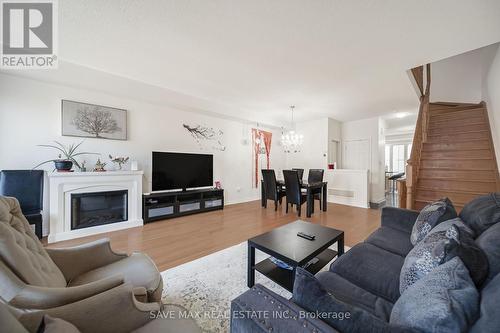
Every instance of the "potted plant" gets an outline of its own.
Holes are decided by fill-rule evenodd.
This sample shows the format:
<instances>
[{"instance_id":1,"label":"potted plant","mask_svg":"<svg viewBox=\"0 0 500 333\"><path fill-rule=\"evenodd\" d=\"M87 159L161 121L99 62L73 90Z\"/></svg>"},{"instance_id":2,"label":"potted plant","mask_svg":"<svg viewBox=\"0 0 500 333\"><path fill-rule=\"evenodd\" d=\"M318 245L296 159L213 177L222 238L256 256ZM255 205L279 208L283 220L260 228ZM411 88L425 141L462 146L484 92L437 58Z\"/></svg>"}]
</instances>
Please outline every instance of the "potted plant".
<instances>
[{"instance_id":1,"label":"potted plant","mask_svg":"<svg viewBox=\"0 0 500 333\"><path fill-rule=\"evenodd\" d=\"M66 147L66 146L55 140L55 145L39 145L37 146L55 149L59 152L57 159L53 159L45 161L39 164L32 169L34 169L44 164L54 162L55 168L58 172L70 171L74 164L78 169L82 169L80 165L75 159L77 156L89 154L94 154L101 155L97 153L85 152L77 152L77 150L83 141L77 144L72 144Z\"/></svg>"}]
</instances>

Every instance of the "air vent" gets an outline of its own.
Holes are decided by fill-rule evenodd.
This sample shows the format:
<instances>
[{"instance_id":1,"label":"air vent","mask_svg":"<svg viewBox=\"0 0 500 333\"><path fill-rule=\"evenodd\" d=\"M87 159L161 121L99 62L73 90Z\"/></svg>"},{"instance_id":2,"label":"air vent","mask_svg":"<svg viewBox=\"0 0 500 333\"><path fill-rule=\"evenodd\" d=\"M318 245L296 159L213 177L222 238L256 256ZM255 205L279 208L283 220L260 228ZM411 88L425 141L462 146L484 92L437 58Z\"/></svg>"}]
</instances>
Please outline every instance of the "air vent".
<instances>
[{"instance_id":1,"label":"air vent","mask_svg":"<svg viewBox=\"0 0 500 333\"><path fill-rule=\"evenodd\" d=\"M354 198L354 191L337 189L328 189L328 194L331 195L346 197L352 198L353 196Z\"/></svg>"}]
</instances>

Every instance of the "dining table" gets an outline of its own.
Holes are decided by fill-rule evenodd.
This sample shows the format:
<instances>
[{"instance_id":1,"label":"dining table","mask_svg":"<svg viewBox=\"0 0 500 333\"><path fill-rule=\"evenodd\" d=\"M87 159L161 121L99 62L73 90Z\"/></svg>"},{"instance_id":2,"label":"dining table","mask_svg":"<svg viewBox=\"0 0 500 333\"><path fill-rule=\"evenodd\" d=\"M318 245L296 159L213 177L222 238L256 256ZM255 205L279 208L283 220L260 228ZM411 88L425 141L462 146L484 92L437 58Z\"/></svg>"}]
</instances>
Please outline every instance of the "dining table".
<instances>
[{"instance_id":1,"label":"dining table","mask_svg":"<svg viewBox=\"0 0 500 333\"><path fill-rule=\"evenodd\" d=\"M314 190L320 189L322 198L321 203L321 208L323 212L327 211L327 181L315 182L300 181L301 189L306 189L306 216L310 218L313 212L314 214ZM264 192L265 190L265 186L263 186L263 180L261 180L261 203L262 207L265 207L265 201L267 200ZM283 189L285 188L285 184L284 180L276 180L276 183L279 188Z\"/></svg>"}]
</instances>

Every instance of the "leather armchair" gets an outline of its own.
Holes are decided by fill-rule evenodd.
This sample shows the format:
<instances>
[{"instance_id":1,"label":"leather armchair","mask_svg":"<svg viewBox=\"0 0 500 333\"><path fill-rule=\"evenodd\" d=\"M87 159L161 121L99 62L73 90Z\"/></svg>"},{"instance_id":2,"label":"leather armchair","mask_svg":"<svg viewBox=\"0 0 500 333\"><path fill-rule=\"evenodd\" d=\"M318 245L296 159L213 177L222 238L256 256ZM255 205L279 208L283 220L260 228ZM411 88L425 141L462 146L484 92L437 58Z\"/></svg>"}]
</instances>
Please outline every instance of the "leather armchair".
<instances>
[{"instance_id":1,"label":"leather armchair","mask_svg":"<svg viewBox=\"0 0 500 333\"><path fill-rule=\"evenodd\" d=\"M152 332L170 332L201 333L200 329L192 319L183 318L181 314L182 309L175 306L161 306L157 303L141 303L136 299L145 296L146 292L145 288L134 288L129 284L124 284L67 306L56 307L51 309L35 311L28 311L0 303L0 317L2 324L2 328L9 332L36 332L45 314L55 318L59 318L72 324L81 332L103 333L108 332L124 333L129 332L143 333ZM163 317L158 315L160 313L168 313L168 318Z\"/></svg>"},{"instance_id":2,"label":"leather armchair","mask_svg":"<svg viewBox=\"0 0 500 333\"><path fill-rule=\"evenodd\" d=\"M130 256L113 252L107 239L101 240L71 248L46 250L34 234L22 213L18 201L14 198L0 197L0 297L4 302L17 308L33 311L45 311L70 309L77 304L87 304L89 300L108 292L112 293L117 288L122 288L126 284L134 288L139 287L145 291L137 296L143 302L160 302L163 285L161 275L149 257L141 253L135 253ZM75 311L79 314L97 310L94 308ZM94 303L95 307L99 307L99 303Z\"/></svg>"}]
</instances>

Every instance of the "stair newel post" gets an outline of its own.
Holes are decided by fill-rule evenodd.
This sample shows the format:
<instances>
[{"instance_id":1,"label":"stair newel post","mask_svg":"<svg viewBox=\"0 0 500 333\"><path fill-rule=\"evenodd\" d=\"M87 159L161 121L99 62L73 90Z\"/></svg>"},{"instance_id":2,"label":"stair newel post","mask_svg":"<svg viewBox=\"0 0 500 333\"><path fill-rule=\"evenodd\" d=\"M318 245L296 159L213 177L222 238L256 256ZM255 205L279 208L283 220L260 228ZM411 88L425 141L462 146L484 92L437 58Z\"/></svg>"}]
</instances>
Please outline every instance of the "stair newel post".
<instances>
[{"instance_id":1,"label":"stair newel post","mask_svg":"<svg viewBox=\"0 0 500 333\"><path fill-rule=\"evenodd\" d=\"M409 209L414 209L413 202L414 199L413 194L413 168L411 159L407 161L406 170L406 183L407 189L406 204L406 208Z\"/></svg>"},{"instance_id":2,"label":"stair newel post","mask_svg":"<svg viewBox=\"0 0 500 333\"><path fill-rule=\"evenodd\" d=\"M422 95L422 100L421 102L423 107L422 109L423 113L422 132L422 142L426 142L427 140L428 128L429 124L430 112L430 96L431 74L431 65L427 63L426 68L426 84L425 93L423 97Z\"/></svg>"}]
</instances>

